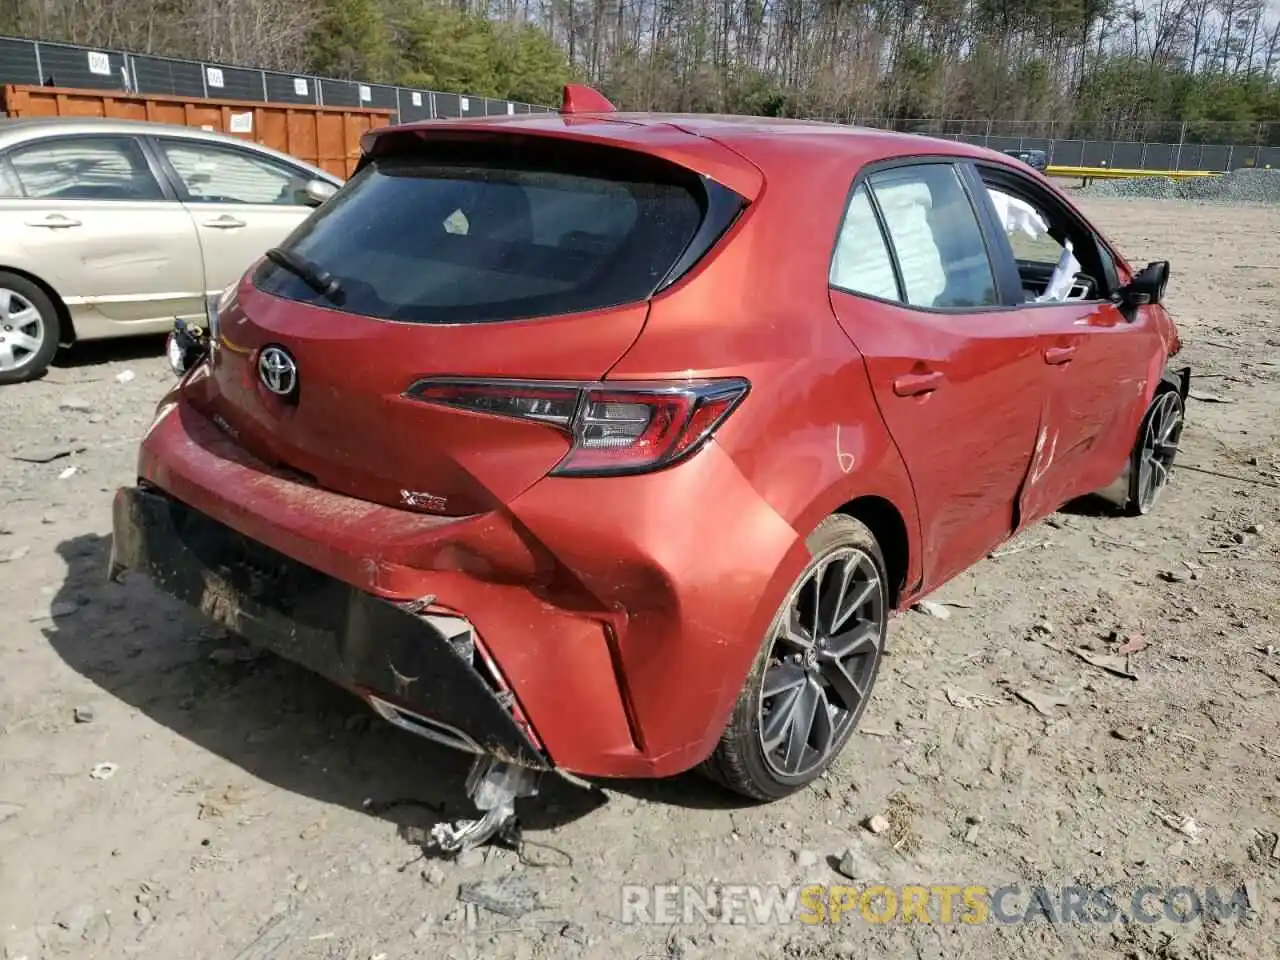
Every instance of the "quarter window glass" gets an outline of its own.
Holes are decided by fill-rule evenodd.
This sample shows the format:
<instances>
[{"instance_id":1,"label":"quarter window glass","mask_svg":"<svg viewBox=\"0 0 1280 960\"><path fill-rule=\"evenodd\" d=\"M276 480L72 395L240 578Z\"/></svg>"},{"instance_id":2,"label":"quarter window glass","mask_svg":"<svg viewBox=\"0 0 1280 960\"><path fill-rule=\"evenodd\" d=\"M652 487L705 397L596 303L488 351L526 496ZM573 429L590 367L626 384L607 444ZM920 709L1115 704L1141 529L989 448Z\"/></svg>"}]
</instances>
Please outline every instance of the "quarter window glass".
<instances>
[{"instance_id":1,"label":"quarter window glass","mask_svg":"<svg viewBox=\"0 0 1280 960\"><path fill-rule=\"evenodd\" d=\"M900 296L889 250L885 242L866 188L860 185L851 197L840 232L830 272L830 283L838 288L887 300L898 301Z\"/></svg>"},{"instance_id":2,"label":"quarter window glass","mask_svg":"<svg viewBox=\"0 0 1280 960\"><path fill-rule=\"evenodd\" d=\"M162 149L184 185L191 201L206 202L273 205L307 205L305 187L310 178L304 172L269 159L255 156L242 151L200 144L165 141Z\"/></svg>"},{"instance_id":3,"label":"quarter window glass","mask_svg":"<svg viewBox=\"0 0 1280 960\"><path fill-rule=\"evenodd\" d=\"M993 274L978 221L955 168L948 164L930 164L889 170L873 175L869 181L883 214L902 273L907 302L915 306L946 309L962 309L997 305L998 301Z\"/></svg>"},{"instance_id":4,"label":"quarter window glass","mask_svg":"<svg viewBox=\"0 0 1280 960\"><path fill-rule=\"evenodd\" d=\"M163 200L161 187L152 174L140 145L133 139L78 137L51 141L16 149L10 156L13 170L28 197L50 199L146 201Z\"/></svg>"}]
</instances>

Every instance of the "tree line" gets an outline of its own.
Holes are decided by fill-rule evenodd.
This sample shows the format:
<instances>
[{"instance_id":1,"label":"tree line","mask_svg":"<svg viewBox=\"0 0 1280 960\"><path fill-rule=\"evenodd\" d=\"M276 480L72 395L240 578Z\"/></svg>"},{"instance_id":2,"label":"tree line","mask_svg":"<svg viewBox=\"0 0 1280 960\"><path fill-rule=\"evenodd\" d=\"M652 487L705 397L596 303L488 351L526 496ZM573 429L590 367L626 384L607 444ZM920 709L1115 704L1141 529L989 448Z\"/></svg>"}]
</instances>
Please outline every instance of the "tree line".
<instances>
[{"instance_id":1,"label":"tree line","mask_svg":"<svg viewBox=\"0 0 1280 960\"><path fill-rule=\"evenodd\" d=\"M596 85L622 108L725 112L898 123L909 120L1024 122L1063 135L1073 127L1106 122L1116 136L1139 136L1156 121L1233 125L1239 140L1280 119L1280 18L1264 0L148 0L0 0L0 34L68 41L149 53L555 104L563 82L576 79Z\"/></svg>"}]
</instances>

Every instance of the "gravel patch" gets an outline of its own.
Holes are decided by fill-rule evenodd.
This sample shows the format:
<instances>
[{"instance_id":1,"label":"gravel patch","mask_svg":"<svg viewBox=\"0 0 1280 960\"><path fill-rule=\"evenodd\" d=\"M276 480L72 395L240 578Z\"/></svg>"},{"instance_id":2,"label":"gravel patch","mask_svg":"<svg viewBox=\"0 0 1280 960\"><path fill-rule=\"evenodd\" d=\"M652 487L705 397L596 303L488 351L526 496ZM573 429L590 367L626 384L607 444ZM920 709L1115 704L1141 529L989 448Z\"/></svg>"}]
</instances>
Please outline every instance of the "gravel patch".
<instances>
[{"instance_id":1,"label":"gravel patch","mask_svg":"<svg viewBox=\"0 0 1280 960\"><path fill-rule=\"evenodd\" d=\"M1157 176L1118 180L1097 180L1079 191L1079 195L1101 199L1174 199L1242 203L1280 204L1280 170L1241 169L1229 172L1221 176L1181 180Z\"/></svg>"}]
</instances>

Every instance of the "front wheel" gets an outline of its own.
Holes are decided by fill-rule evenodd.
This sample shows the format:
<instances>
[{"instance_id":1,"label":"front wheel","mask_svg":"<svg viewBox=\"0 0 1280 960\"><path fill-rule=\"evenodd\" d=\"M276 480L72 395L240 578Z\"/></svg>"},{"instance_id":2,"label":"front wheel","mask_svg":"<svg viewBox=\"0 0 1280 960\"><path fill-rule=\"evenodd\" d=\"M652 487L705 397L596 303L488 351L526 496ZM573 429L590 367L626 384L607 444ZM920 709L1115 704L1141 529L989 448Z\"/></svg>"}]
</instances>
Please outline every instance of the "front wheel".
<instances>
[{"instance_id":1,"label":"front wheel","mask_svg":"<svg viewBox=\"0 0 1280 960\"><path fill-rule=\"evenodd\" d=\"M890 613L884 559L875 537L863 523L844 515L832 515L806 541L812 557L788 593L769 628L759 654L714 754L703 765L702 771L734 791L756 800L777 800L811 783L830 766L850 737L871 694L880 663Z\"/></svg>"},{"instance_id":2,"label":"front wheel","mask_svg":"<svg viewBox=\"0 0 1280 960\"><path fill-rule=\"evenodd\" d=\"M1143 419L1130 461L1128 473L1128 495L1125 512L1133 516L1146 515L1152 510L1170 480L1184 424L1184 408L1182 398L1176 389L1166 387L1158 390Z\"/></svg>"},{"instance_id":3,"label":"front wheel","mask_svg":"<svg viewBox=\"0 0 1280 960\"><path fill-rule=\"evenodd\" d=\"M13 384L35 379L45 372L58 349L60 330L58 315L53 303L41 288L24 277L0 270L0 384Z\"/></svg>"}]
</instances>

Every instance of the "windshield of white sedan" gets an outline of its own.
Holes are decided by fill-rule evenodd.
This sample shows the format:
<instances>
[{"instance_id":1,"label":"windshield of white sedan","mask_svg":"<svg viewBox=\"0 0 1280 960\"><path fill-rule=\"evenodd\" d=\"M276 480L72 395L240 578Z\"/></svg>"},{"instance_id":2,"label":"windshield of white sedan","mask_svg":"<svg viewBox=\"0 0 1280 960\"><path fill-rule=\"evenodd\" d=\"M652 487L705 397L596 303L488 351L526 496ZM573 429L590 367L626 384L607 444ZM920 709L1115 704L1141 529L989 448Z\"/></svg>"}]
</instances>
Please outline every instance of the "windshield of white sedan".
<instances>
[{"instance_id":1,"label":"windshield of white sedan","mask_svg":"<svg viewBox=\"0 0 1280 960\"><path fill-rule=\"evenodd\" d=\"M263 292L372 317L405 322L440 323L482 322L593 310L643 300L652 294L692 240L704 216L705 197L697 179L678 168L642 155L573 145L530 151L459 144L446 160L413 156L374 160L283 245L297 264L332 280L327 293L277 256L261 265L254 282Z\"/></svg>"}]
</instances>

